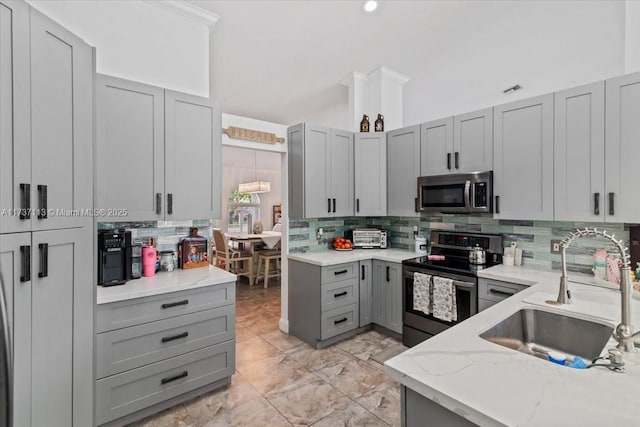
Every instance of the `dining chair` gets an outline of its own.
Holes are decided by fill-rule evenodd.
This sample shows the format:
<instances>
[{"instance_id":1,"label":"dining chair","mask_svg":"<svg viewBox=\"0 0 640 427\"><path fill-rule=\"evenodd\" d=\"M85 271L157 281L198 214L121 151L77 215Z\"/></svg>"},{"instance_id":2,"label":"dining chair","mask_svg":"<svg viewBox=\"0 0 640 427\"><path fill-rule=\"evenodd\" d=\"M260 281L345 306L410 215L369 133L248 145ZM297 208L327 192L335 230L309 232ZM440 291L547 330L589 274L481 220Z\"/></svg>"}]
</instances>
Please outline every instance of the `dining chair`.
<instances>
[{"instance_id":1,"label":"dining chair","mask_svg":"<svg viewBox=\"0 0 640 427\"><path fill-rule=\"evenodd\" d=\"M216 249L215 252L216 260L215 267L222 268L239 276L245 276L248 278L250 286L252 286L254 282L253 257L251 253L247 251L241 251L231 248L228 244L223 233L217 229L213 229L213 235Z\"/></svg>"}]
</instances>

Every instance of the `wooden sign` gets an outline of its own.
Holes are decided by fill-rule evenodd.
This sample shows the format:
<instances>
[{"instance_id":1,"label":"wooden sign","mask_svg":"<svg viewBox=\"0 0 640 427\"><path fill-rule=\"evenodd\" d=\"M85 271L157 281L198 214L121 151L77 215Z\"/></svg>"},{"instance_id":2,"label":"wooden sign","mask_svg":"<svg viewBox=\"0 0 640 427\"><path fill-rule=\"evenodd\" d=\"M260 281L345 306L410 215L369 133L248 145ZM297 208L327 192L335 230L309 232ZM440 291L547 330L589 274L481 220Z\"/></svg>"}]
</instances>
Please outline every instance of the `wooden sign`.
<instances>
[{"instance_id":1,"label":"wooden sign","mask_svg":"<svg viewBox=\"0 0 640 427\"><path fill-rule=\"evenodd\" d=\"M278 143L284 143L286 138L278 137L273 133L259 131L231 126L223 130L223 133L228 135L230 138L254 142L273 144Z\"/></svg>"}]
</instances>

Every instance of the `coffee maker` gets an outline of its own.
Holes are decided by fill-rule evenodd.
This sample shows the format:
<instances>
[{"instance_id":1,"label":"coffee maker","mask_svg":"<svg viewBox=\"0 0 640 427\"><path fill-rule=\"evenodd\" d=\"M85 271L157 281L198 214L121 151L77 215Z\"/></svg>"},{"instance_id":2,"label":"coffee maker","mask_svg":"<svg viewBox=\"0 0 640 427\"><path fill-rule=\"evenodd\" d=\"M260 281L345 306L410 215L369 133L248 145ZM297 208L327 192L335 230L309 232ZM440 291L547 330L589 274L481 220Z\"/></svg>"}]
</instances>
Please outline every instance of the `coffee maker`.
<instances>
[{"instance_id":1,"label":"coffee maker","mask_svg":"<svg viewBox=\"0 0 640 427\"><path fill-rule=\"evenodd\" d=\"M142 276L142 244L132 242L132 236L130 231L125 231L125 260L126 280L137 279Z\"/></svg>"},{"instance_id":2,"label":"coffee maker","mask_svg":"<svg viewBox=\"0 0 640 427\"><path fill-rule=\"evenodd\" d=\"M98 232L98 284L102 286L110 286L123 284L126 282L125 259L125 233L121 230L102 230Z\"/></svg>"}]
</instances>

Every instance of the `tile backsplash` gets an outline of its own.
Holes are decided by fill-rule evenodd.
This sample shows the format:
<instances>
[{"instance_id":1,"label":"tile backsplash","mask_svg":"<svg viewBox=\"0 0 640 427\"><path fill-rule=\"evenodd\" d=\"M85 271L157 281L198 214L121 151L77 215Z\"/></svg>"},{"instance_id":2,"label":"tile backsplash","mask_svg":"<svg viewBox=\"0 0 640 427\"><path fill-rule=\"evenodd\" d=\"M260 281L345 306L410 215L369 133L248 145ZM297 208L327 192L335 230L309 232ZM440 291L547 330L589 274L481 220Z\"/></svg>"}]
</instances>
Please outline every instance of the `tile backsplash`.
<instances>
[{"instance_id":1,"label":"tile backsplash","mask_svg":"<svg viewBox=\"0 0 640 427\"><path fill-rule=\"evenodd\" d=\"M598 223L555 221L503 220L483 216L458 215L438 215L419 218L409 217L328 218L320 219L289 219L289 244L290 252L314 252L328 250L334 237L341 236L349 229L363 227L383 228L387 230L390 247L410 250L414 249L413 227L418 226L420 235L428 236L431 230L444 230L493 234L503 235L503 243L505 248L515 241L523 250L523 265L529 268L543 270L560 269L560 254L550 254L551 240L561 239L569 232L577 228L592 227L607 231L626 241L628 247L629 237L629 226L622 223ZM576 241L567 251L568 270L590 274L593 263L593 252L600 248L607 248L613 252L613 246L603 239L585 238ZM322 226L324 233L321 240L316 240L316 232Z\"/></svg>"}]
</instances>

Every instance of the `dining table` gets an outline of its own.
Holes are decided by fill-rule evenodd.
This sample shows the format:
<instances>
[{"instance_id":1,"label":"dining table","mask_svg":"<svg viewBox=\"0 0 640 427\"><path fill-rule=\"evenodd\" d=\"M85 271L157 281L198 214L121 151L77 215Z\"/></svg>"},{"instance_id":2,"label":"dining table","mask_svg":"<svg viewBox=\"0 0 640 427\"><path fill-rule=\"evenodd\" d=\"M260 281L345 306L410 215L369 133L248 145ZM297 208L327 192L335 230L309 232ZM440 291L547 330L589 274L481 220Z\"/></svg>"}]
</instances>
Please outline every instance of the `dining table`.
<instances>
[{"instance_id":1,"label":"dining table","mask_svg":"<svg viewBox=\"0 0 640 427\"><path fill-rule=\"evenodd\" d=\"M242 232L226 232L225 236L228 240L236 242L241 246L243 250L248 250L253 255L255 260L256 254L256 243L264 243L268 249L272 249L280 242L282 234L278 231L265 231L262 233L258 234Z\"/></svg>"}]
</instances>

